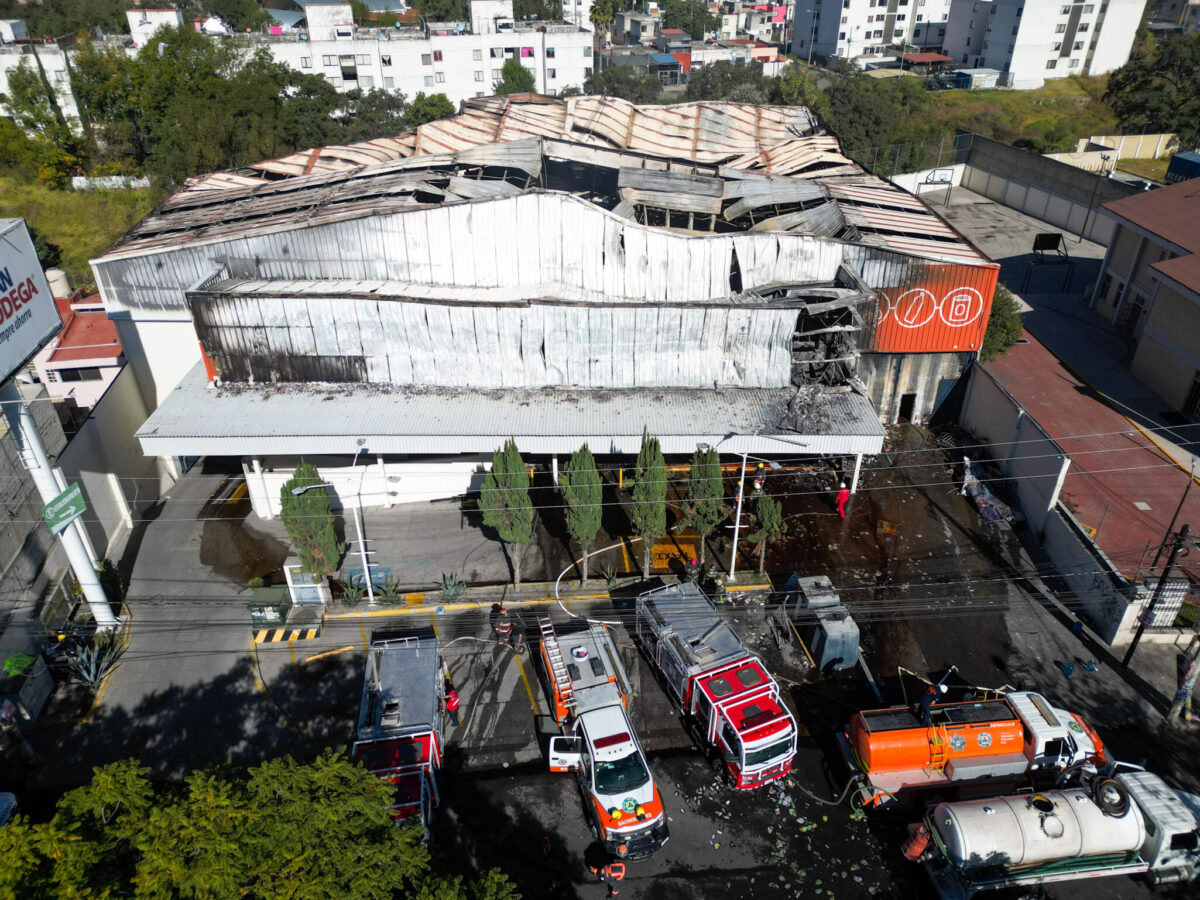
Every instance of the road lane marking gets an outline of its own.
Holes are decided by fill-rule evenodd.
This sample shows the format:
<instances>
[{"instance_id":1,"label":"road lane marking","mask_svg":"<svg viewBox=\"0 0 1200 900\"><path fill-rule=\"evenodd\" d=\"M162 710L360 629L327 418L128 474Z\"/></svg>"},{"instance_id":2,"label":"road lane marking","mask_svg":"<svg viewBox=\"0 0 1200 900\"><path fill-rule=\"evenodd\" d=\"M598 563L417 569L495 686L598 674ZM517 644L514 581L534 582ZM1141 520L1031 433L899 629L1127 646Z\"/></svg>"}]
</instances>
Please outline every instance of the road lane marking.
<instances>
[{"instance_id":1,"label":"road lane marking","mask_svg":"<svg viewBox=\"0 0 1200 900\"><path fill-rule=\"evenodd\" d=\"M303 659L302 662L307 663L344 653L354 649L354 645L346 645L346 646L312 655Z\"/></svg>"},{"instance_id":2,"label":"road lane marking","mask_svg":"<svg viewBox=\"0 0 1200 900\"><path fill-rule=\"evenodd\" d=\"M518 666L518 670L526 691L534 716L540 715L540 711L533 693L529 679L527 675L520 655L514 652L513 656Z\"/></svg>"}]
</instances>

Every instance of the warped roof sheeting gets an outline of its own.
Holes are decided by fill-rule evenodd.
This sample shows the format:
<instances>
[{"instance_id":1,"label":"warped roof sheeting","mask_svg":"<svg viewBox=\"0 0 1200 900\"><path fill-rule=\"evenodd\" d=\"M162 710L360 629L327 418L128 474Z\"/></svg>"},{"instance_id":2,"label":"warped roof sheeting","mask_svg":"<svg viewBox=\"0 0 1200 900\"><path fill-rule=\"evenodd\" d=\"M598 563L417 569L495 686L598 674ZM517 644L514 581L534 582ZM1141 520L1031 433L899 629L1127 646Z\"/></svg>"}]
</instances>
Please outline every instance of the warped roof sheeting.
<instances>
[{"instance_id":1,"label":"warped roof sheeting","mask_svg":"<svg viewBox=\"0 0 1200 900\"><path fill-rule=\"evenodd\" d=\"M804 107L768 107L721 103L688 103L665 106L638 106L617 98L583 97L557 99L494 97L467 101L459 115L421 125L412 133L350 145L317 148L246 166L235 177L264 180L341 171L416 155L455 152L484 144L516 141L531 137L559 138L669 157L682 157L698 162L721 163L740 170L796 174L818 167L843 166L856 175L862 171L841 153L835 138L821 133L814 116ZM245 183L239 180L231 183L230 173L217 173L194 180L184 190L208 190Z\"/></svg>"}]
</instances>

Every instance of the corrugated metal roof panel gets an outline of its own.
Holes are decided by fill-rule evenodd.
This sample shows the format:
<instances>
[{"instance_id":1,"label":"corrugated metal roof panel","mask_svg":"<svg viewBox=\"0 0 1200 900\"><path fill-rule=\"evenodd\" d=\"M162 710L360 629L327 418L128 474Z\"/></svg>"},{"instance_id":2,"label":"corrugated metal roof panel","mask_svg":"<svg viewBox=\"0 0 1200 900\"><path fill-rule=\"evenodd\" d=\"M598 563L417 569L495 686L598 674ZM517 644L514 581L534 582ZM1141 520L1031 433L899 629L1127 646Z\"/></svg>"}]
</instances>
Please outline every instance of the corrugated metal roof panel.
<instances>
[{"instance_id":1,"label":"corrugated metal roof panel","mask_svg":"<svg viewBox=\"0 0 1200 900\"><path fill-rule=\"evenodd\" d=\"M594 453L637 453L644 427L651 426L667 454L692 454L698 443L720 444L722 452L780 455L878 453L885 433L869 400L853 391L830 392L819 398L821 430L812 434L779 429L797 390L507 390L499 391L407 389L365 385L319 385L213 388L198 364L169 395L136 433L147 456L353 454L357 437L365 437L372 452L433 454L492 452L511 436L528 453L570 453L586 440Z\"/></svg>"}]
</instances>

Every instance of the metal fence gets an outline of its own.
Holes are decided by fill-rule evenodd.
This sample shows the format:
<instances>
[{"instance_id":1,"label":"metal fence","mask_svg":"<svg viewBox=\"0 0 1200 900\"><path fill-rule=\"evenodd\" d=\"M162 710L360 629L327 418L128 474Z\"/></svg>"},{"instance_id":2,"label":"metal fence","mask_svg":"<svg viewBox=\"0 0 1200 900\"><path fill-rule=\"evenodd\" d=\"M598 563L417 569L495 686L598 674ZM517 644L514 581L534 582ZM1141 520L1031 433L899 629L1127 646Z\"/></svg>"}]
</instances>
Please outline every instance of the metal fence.
<instances>
[{"instance_id":1,"label":"metal fence","mask_svg":"<svg viewBox=\"0 0 1200 900\"><path fill-rule=\"evenodd\" d=\"M947 167L966 162L975 137L973 133L959 132L920 142L902 143L851 151L847 155L872 173L884 178L931 169Z\"/></svg>"}]
</instances>

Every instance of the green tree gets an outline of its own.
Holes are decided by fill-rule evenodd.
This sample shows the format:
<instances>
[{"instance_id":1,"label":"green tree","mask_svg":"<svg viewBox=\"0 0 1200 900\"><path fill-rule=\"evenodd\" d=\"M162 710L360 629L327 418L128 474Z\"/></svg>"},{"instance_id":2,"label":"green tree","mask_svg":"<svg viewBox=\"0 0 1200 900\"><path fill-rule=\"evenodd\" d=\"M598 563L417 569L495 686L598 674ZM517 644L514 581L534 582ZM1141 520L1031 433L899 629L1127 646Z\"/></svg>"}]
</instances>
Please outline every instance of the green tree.
<instances>
[{"instance_id":1,"label":"green tree","mask_svg":"<svg viewBox=\"0 0 1200 900\"><path fill-rule=\"evenodd\" d=\"M392 801L389 787L335 751L327 751L309 765L284 757L244 771L229 768L190 774L181 789L155 789L147 769L131 759L95 769L91 782L62 796L49 822L33 825L22 815L0 831L0 897L199 897L316 898L338 896L364 899L415 896L448 900L504 900L517 896L509 879L496 869L472 879L436 875L419 827L396 828L387 812Z\"/></svg>"},{"instance_id":2,"label":"green tree","mask_svg":"<svg viewBox=\"0 0 1200 900\"><path fill-rule=\"evenodd\" d=\"M863 74L853 63L840 60L834 70L835 74L827 90L829 104L827 120L830 129L838 138L844 153L848 155L891 144L897 114L893 101L885 86Z\"/></svg>"},{"instance_id":3,"label":"green tree","mask_svg":"<svg viewBox=\"0 0 1200 900\"><path fill-rule=\"evenodd\" d=\"M1175 132L1178 136L1174 146L1188 151L1200 145L1200 31L1189 34L1167 34L1147 53L1136 55L1110 76L1104 98L1116 114L1122 127L1129 131L1146 132Z\"/></svg>"},{"instance_id":4,"label":"green tree","mask_svg":"<svg viewBox=\"0 0 1200 900\"><path fill-rule=\"evenodd\" d=\"M479 504L484 524L496 530L501 541L507 546L512 562L515 585L520 586L522 547L532 540L534 512L529 494L529 472L514 441L511 437L493 456L492 468L483 481Z\"/></svg>"},{"instance_id":5,"label":"green tree","mask_svg":"<svg viewBox=\"0 0 1200 900\"><path fill-rule=\"evenodd\" d=\"M757 543L757 552L759 556L759 565L758 569L760 576L764 573L767 548L770 543L779 539L787 533L788 527L783 518L781 504L769 495L763 494L756 499L754 530L747 535L748 539Z\"/></svg>"},{"instance_id":6,"label":"green tree","mask_svg":"<svg viewBox=\"0 0 1200 900\"><path fill-rule=\"evenodd\" d=\"M772 92L772 102L782 105L806 107L823 118L827 118L829 111L828 97L809 72L800 66L793 64L787 68L781 76L775 80Z\"/></svg>"},{"instance_id":7,"label":"green tree","mask_svg":"<svg viewBox=\"0 0 1200 900\"><path fill-rule=\"evenodd\" d=\"M77 130L78 122L65 116L39 64L30 63L30 57L24 57L8 77L9 91L6 100L9 111L17 125L31 136L38 179L56 188L65 187L71 175L81 173L86 153L86 145L81 133Z\"/></svg>"},{"instance_id":8,"label":"green tree","mask_svg":"<svg viewBox=\"0 0 1200 900\"><path fill-rule=\"evenodd\" d=\"M425 123L442 119L455 115L456 109L444 93L426 95L422 92L417 94L410 105L405 120L405 129L414 129Z\"/></svg>"},{"instance_id":9,"label":"green tree","mask_svg":"<svg viewBox=\"0 0 1200 900\"><path fill-rule=\"evenodd\" d=\"M605 69L595 71L585 79L584 92L591 95L600 95L622 99L641 105L653 104L659 102L661 93L661 82L656 78L641 75L635 68L628 66L611 65Z\"/></svg>"},{"instance_id":10,"label":"green tree","mask_svg":"<svg viewBox=\"0 0 1200 900\"><path fill-rule=\"evenodd\" d=\"M685 30L695 40L702 40L707 33L720 29L720 18L711 12L706 4L700 0L666 0L662 6L662 28Z\"/></svg>"},{"instance_id":11,"label":"green tree","mask_svg":"<svg viewBox=\"0 0 1200 900\"><path fill-rule=\"evenodd\" d=\"M1013 294L1002 284L998 284L994 293L987 326L980 351L980 359L985 362L992 361L1016 345L1023 330L1023 326L1017 302Z\"/></svg>"},{"instance_id":12,"label":"green tree","mask_svg":"<svg viewBox=\"0 0 1200 900\"><path fill-rule=\"evenodd\" d=\"M281 488L281 519L306 571L318 576L331 576L337 569L344 547L336 538L328 488L319 486L323 481L315 466L302 460L290 478ZM298 495L293 489L309 487Z\"/></svg>"},{"instance_id":13,"label":"green tree","mask_svg":"<svg viewBox=\"0 0 1200 900\"><path fill-rule=\"evenodd\" d=\"M125 12L132 5L126 0L43 0L33 4L25 0L0 0L0 19L17 19L25 21L28 34L32 38L72 36L99 27L107 34L128 34L128 28Z\"/></svg>"},{"instance_id":14,"label":"green tree","mask_svg":"<svg viewBox=\"0 0 1200 900\"><path fill-rule=\"evenodd\" d=\"M598 36L606 34L610 24L614 18L615 6L613 0L593 0L589 16L590 21L593 25Z\"/></svg>"},{"instance_id":15,"label":"green tree","mask_svg":"<svg viewBox=\"0 0 1200 900\"><path fill-rule=\"evenodd\" d=\"M718 452L711 447L704 451L697 450L692 457L688 486L687 498L684 503L684 516L700 536L700 552L699 561L702 566L705 561L707 537L729 513L724 501L724 486Z\"/></svg>"},{"instance_id":16,"label":"green tree","mask_svg":"<svg viewBox=\"0 0 1200 900\"><path fill-rule=\"evenodd\" d=\"M497 95L528 93L535 91L535 78L533 72L522 64L519 59L514 58L506 61L501 69L501 77L495 84L494 88Z\"/></svg>"},{"instance_id":17,"label":"green tree","mask_svg":"<svg viewBox=\"0 0 1200 900\"><path fill-rule=\"evenodd\" d=\"M57 268L62 262L62 249L54 243L38 228L32 224L27 222L27 226L30 233L35 250L38 256L39 262L43 269Z\"/></svg>"},{"instance_id":18,"label":"green tree","mask_svg":"<svg viewBox=\"0 0 1200 900\"><path fill-rule=\"evenodd\" d=\"M376 88L368 91L355 90L343 94L344 110L340 118L343 127L342 140L349 143L367 140L382 134L399 134L408 128L408 118L411 110L403 93L391 92Z\"/></svg>"},{"instance_id":19,"label":"green tree","mask_svg":"<svg viewBox=\"0 0 1200 900\"><path fill-rule=\"evenodd\" d=\"M652 547L655 541L666 533L666 507L667 477L664 459L658 438L650 436L645 428L635 468L632 498L631 518L635 534L643 540L643 578L649 578Z\"/></svg>"},{"instance_id":20,"label":"green tree","mask_svg":"<svg viewBox=\"0 0 1200 900\"><path fill-rule=\"evenodd\" d=\"M425 19L432 22L456 22L469 20L467 0L417 0L415 5Z\"/></svg>"},{"instance_id":21,"label":"green tree","mask_svg":"<svg viewBox=\"0 0 1200 900\"><path fill-rule=\"evenodd\" d=\"M762 65L755 63L722 61L700 67L690 72L685 98L694 101L704 100L755 103L766 103L771 89L771 80L764 77Z\"/></svg>"},{"instance_id":22,"label":"green tree","mask_svg":"<svg viewBox=\"0 0 1200 900\"><path fill-rule=\"evenodd\" d=\"M198 14L215 16L237 31L257 30L275 21L260 6L255 0L201 0L194 4ZM185 22L191 17L185 16Z\"/></svg>"},{"instance_id":23,"label":"green tree","mask_svg":"<svg viewBox=\"0 0 1200 900\"><path fill-rule=\"evenodd\" d=\"M581 580L586 583L588 579L589 560L588 555L601 525L602 513L602 484L593 456L586 443L579 450L573 453L559 477L560 488L566 503L566 520L568 532L579 545L582 553Z\"/></svg>"}]
</instances>

